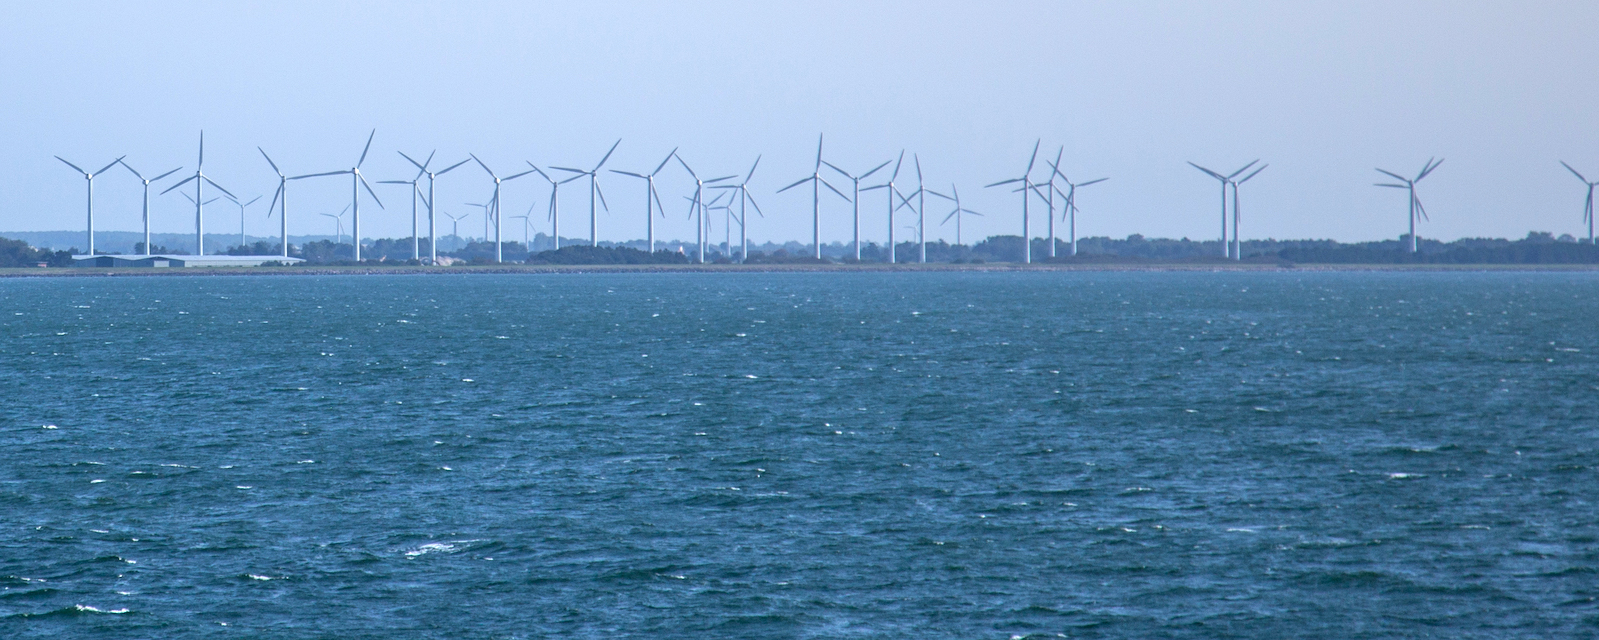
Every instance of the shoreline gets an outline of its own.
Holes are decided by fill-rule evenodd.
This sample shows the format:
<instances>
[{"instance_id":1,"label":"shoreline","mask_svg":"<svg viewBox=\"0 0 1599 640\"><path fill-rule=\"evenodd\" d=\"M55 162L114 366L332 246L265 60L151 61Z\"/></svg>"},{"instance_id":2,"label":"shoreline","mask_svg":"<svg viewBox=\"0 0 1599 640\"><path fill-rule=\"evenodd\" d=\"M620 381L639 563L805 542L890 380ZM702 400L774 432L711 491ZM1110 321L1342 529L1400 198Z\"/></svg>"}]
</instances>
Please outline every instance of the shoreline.
<instances>
[{"instance_id":1,"label":"shoreline","mask_svg":"<svg viewBox=\"0 0 1599 640\"><path fill-rule=\"evenodd\" d=\"M238 267L146 268L94 268L90 267L0 268L0 278L151 277L238 276L345 276L368 275L538 274L633 273L907 273L930 272L1246 272L1250 273L1343 272L1599 272L1599 264L1327 264L1199 263L1171 262L1167 263L1136 263L1032 264L1004 263L960 264L947 263L907 264L804 264L576 265L532 265L516 264L438 267L405 265L399 266Z\"/></svg>"}]
</instances>

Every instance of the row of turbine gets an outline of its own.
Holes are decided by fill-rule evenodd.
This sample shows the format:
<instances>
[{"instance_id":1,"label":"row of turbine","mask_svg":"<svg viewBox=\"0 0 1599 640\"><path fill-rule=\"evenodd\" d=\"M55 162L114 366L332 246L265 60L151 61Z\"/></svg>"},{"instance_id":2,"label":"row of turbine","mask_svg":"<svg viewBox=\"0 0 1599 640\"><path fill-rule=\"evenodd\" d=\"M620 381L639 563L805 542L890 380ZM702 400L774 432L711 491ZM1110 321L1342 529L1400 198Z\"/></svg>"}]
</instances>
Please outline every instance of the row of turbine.
<instances>
[{"instance_id":1,"label":"row of turbine","mask_svg":"<svg viewBox=\"0 0 1599 640\"><path fill-rule=\"evenodd\" d=\"M900 190L896 181L905 163L903 150L897 160L884 162L857 176L822 158L823 140L819 135L816 162L811 175L778 190L778 194L808 182L813 186L813 255L820 260L820 190L823 186L854 205L854 257L859 260L861 253L860 201L862 192L887 189L888 246L895 246L895 213L907 207L917 214L917 224L910 227L917 235L921 262L926 262L925 201L927 194L948 200L954 205L941 224L955 220L956 243L960 245L962 217L982 214L965 207L954 184L948 194L924 187L919 157L913 155L918 187L909 193ZM410 180L383 180L378 183L411 186L413 259L421 259L419 200L426 210L431 263L437 261L435 204L437 178L473 161L493 180L493 192L486 203L469 205L484 208L486 228L492 221L497 262L503 260L503 230L500 193L503 183L536 173L547 180L552 188L547 207L556 249L560 247L559 187L587 176L590 189L590 244L597 246L598 207L609 209L597 176L620 143L619 139L591 169L548 166L569 176L554 176L528 161L529 169L502 177L474 154L445 168L433 170L433 152L420 162L404 152L397 153L419 170ZM765 217L748 186L760 161L759 155L739 182L729 182L740 175L702 179L674 148L649 174L611 169L612 173L638 178L646 182L646 240L652 253L656 248L654 218L665 215L655 180L674 159L696 184L693 197L685 197L696 226L697 260L703 262L711 223L706 214L712 210L726 211L729 221L725 227L729 234L735 221L740 229L740 260L748 258L747 212L751 209ZM263 148L257 148L279 180L266 216L279 215L282 255L288 256L287 184L292 180L349 175L351 180L351 203L339 214L320 214L337 220L336 233L342 237L344 214L350 213L355 260L360 260L360 193L363 189L381 209L383 203L361 172L376 134L374 129L352 168L293 176L284 173ZM200 134L196 173L162 191L163 195L193 182L195 195L183 194L195 205L195 232L197 253L204 254L204 207L217 199L204 199L204 185L209 184L241 208L241 246L244 210L260 197L244 202L203 172L204 134ZM143 222L146 254L152 249L148 192L151 184L179 171L181 167L148 179L120 157L97 171L89 172L57 155L58 159L83 175L88 183L87 210L88 253L94 254L93 178L120 164L137 177L144 186ZM1075 188L1102 182L1105 178L1074 184L1059 171L1059 152L1048 181L1036 183L1027 180L1027 188L1045 198L1053 212L1055 195L1063 197L1062 215L1071 222L1071 253L1076 254L1075 217ZM823 164L853 182L853 196L846 196L822 176ZM892 164L896 166L885 183L861 188L861 182ZM706 189L722 191L715 198L706 199ZM1015 179L993 183L990 187L1023 181ZM1050 236L1054 239L1054 219L1050 216ZM428 183L426 194L419 185L424 177ZM891 250L888 261L896 261Z\"/></svg>"},{"instance_id":2,"label":"row of turbine","mask_svg":"<svg viewBox=\"0 0 1599 640\"><path fill-rule=\"evenodd\" d=\"M776 191L780 193L808 183L812 186L813 239L814 258L821 259L820 208L822 186L853 205L853 248L856 261L861 257L861 193L886 188L888 247L895 247L895 214L906 207L916 214L916 224L908 227L916 233L920 262L926 262L926 195L948 199L954 206L940 224L955 220L956 244L961 244L961 221L967 215L984 215L964 207L955 184L947 194L924 187L919 156L912 154L918 184L913 192L903 193L897 185L905 153L856 176L823 157L823 138L819 135L813 173ZM500 209L502 184L537 172L552 186L547 208L556 249L560 248L559 186L587 177L589 182L590 244L597 246L598 207L609 209L597 177L619 145L619 139L592 168L546 167L570 175L554 176L528 161L529 169L502 177L474 154L441 170L433 170L433 152L420 162L403 152L397 152L419 171L411 180L381 180L379 183L411 186L413 259L421 260L418 200L426 207L431 262L436 262L435 183L438 177L474 161L493 180L493 193L486 203L471 205L485 209L485 239L492 221L496 262L503 260L503 217ZM638 178L646 182L646 237L650 252L656 250L654 216L665 216L655 180L674 158L695 183L694 196L685 198L696 225L697 260L703 262L710 228L709 210L726 211L728 236L735 221L740 229L741 259L748 259L747 210L764 216L748 186L760 161L759 155L739 182L727 182L741 176L737 174L702 180L674 148L649 174L611 169L612 173ZM1070 255L1076 255L1076 189L1108 180L1103 178L1073 183L1059 168L1063 146L1049 165L1048 180L1034 182L1033 177L1042 140L1037 141L1023 175L989 184L985 188L1016 185L1012 192L1022 193L1022 238L1031 238L1030 203L1035 195L1048 206L1048 257L1056 258L1055 197L1061 197L1061 220L1068 223ZM360 171L376 136L373 129L356 163L349 169L287 176L263 149L258 150L280 180L267 213L268 218L278 211L283 255L288 256L287 183L294 180L351 175L351 231L355 260L360 260L360 192L363 188L380 208L384 205ZM1221 182L1221 240L1224 256L1241 260L1239 187L1267 168L1256 160L1227 175L1193 163L1188 164ZM203 185L210 184L240 207L242 246L244 209L260 198L243 202L203 173L204 135L202 131L196 172L164 190L162 195L194 182L194 195L183 194L195 205L197 253L204 254L204 205L214 202L203 198ZM144 188L143 216L146 254L150 251L149 185L179 171L181 167L148 179L120 157L93 173L57 156L63 162L84 176L88 185L88 251L94 254L93 178L120 164L141 181ZM1437 169L1443 159L1431 159L1413 179L1380 168L1376 170L1398 181L1375 185L1409 191L1409 251L1417 251L1416 222L1428 217L1416 193L1416 184ZM1588 224L1590 245L1594 239L1594 183L1562 160L1561 164L1589 187L1583 221ZM847 195L822 177L823 165L852 182L853 195ZM894 163L894 170L884 183L861 188L861 182ZM1032 262L1031 242L1023 242L1023 261ZM1229 188L1232 202L1231 241L1228 237ZM722 191L707 201L705 189ZM429 184L424 195L419 184L425 176ZM336 218L342 236L342 211ZM886 259L896 261L892 248Z\"/></svg>"}]
</instances>

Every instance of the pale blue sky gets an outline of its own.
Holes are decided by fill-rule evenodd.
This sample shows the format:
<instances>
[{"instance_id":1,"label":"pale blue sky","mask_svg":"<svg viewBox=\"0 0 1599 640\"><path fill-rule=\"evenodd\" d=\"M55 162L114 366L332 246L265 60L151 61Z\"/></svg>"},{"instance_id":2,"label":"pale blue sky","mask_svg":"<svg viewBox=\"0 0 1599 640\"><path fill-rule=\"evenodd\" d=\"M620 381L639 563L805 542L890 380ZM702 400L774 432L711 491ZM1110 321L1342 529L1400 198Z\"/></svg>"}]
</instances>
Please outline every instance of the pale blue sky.
<instances>
[{"instance_id":1,"label":"pale blue sky","mask_svg":"<svg viewBox=\"0 0 1599 640\"><path fill-rule=\"evenodd\" d=\"M1080 234L1211 238L1217 234L1217 187L1184 161L1229 169L1259 156L1272 166L1244 188L1244 237L1393 238L1404 232L1405 196L1373 186L1376 166L1413 174L1434 154L1448 159L1420 192L1432 216L1423 237L1522 236L1529 230L1578 233L1584 187L1556 163L1563 158L1599 180L1599 2L1455 2L758 2L631 3L429 2L5 2L0 34L0 230L82 229L82 179L50 156L98 166L122 154L146 173L194 164L195 137L207 130L207 173L239 194L270 196L276 180L254 149L261 144L292 174L347 168L374 126L378 136L364 172L378 180L412 177L396 148L454 162L473 152L497 167L592 164L617 137L624 141L607 168L650 169L674 146L704 174L737 174L764 153L753 187L768 216L750 225L756 240L809 239L809 191L772 192L809 173L817 132L827 132L827 159L849 168L868 168L905 150L920 154L930 187L957 183L969 206L989 216L966 227L967 238L1020 231L1019 196L980 186L1019 174L1037 137L1049 153L1065 144L1064 169L1075 178L1113 177L1081 194ZM326 180L292 183L291 233L328 233L319 211L337 212L348 200L348 183ZM642 238L642 185L615 175L605 181L611 212L600 220L601 239ZM116 173L96 182L99 229L139 229L137 182ZM486 175L464 167L440 181L442 210L462 213L491 189ZM409 231L409 203L402 189L384 189L388 211L363 215L363 235L398 237ZM670 172L661 192L670 209L661 236L692 239L681 196L691 191L682 173ZM192 210L176 192L155 201L157 231L192 231ZM562 235L587 234L586 189L563 190ZM524 178L505 187L508 216L548 197L544 183ZM848 204L824 199L824 240L848 238ZM865 199L867 239L884 237L882 192ZM237 230L237 211L218 207L208 213L208 231ZM259 203L251 214L251 234L272 233ZM953 238L953 226L930 228L930 236Z\"/></svg>"}]
</instances>

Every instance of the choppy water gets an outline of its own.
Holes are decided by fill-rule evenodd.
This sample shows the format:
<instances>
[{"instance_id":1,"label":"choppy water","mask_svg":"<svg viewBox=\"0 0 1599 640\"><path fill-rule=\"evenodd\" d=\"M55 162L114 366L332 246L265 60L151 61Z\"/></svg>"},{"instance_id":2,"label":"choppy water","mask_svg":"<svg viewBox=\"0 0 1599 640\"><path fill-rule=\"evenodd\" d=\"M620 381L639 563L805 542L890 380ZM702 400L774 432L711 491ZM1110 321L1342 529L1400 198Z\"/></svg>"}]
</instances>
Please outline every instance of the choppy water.
<instances>
[{"instance_id":1,"label":"choppy water","mask_svg":"<svg viewBox=\"0 0 1599 640\"><path fill-rule=\"evenodd\" d=\"M1599 632L1599 522L1595 416L1599 414L1599 274L1017 274L949 273L69 279L0 280L0 637L107 637L803 637L989 638L1036 637L1591 637Z\"/></svg>"}]
</instances>

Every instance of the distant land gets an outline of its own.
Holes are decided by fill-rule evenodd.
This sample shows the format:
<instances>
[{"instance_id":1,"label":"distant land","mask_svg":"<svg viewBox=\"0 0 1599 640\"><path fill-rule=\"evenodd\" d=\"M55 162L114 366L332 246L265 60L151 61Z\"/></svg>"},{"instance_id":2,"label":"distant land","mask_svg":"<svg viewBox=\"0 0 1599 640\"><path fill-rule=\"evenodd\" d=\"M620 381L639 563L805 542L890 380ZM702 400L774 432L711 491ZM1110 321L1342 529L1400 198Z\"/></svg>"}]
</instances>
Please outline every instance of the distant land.
<instances>
[{"instance_id":1,"label":"distant land","mask_svg":"<svg viewBox=\"0 0 1599 640\"><path fill-rule=\"evenodd\" d=\"M1421 238L1416 253L1408 253L1408 238L1362 243L1342 243L1332 240L1243 240L1241 261L1226 259L1220 240L1146 238L1137 234L1122 238L1094 237L1079 239L1075 257L1068 242L1058 239L1051 258L1048 239L1034 238L1031 250L1033 263L1084 266L1186 264L1219 266L1238 263L1282 266L1322 264L1423 265L1599 265L1599 247L1568 235L1532 232L1522 239L1468 238L1447 242ZM656 254L648 253L645 241L603 242L596 249L583 239L563 238L560 252L553 251L553 240L542 234L530 238L533 251L521 242L507 238L502 251L505 262L566 266L613 264L687 267L698 246L677 240L658 242ZM312 265L389 266L410 262L414 245L409 237L364 240L360 265L351 261L351 244L334 242L332 236L290 236L291 254ZM67 253L85 245L84 232L54 231L0 233L12 242L0 242L0 267L23 267L51 261L69 265ZM926 243L926 262L945 265L1021 263L1024 256L1020 236L992 236L971 245L952 245L942 241ZM823 261L813 259L809 246L797 242L750 244L749 265L823 265L827 263L855 263L853 245L836 242L823 245ZM494 265L495 244L477 238L441 237L439 255L453 263L485 266ZM282 250L277 238L246 236L249 243L241 246L237 235L207 234L208 253L276 255ZM109 230L95 234L99 253L142 254L142 233ZM192 234L151 234L156 253L193 253ZM721 243L706 245L707 263L736 264L742 254L735 241L730 251ZM923 248L916 242L900 242L895 248L896 262L902 265L918 263ZM886 248L871 242L862 247L860 265L886 263ZM420 240L422 256L429 253L426 237Z\"/></svg>"}]
</instances>

